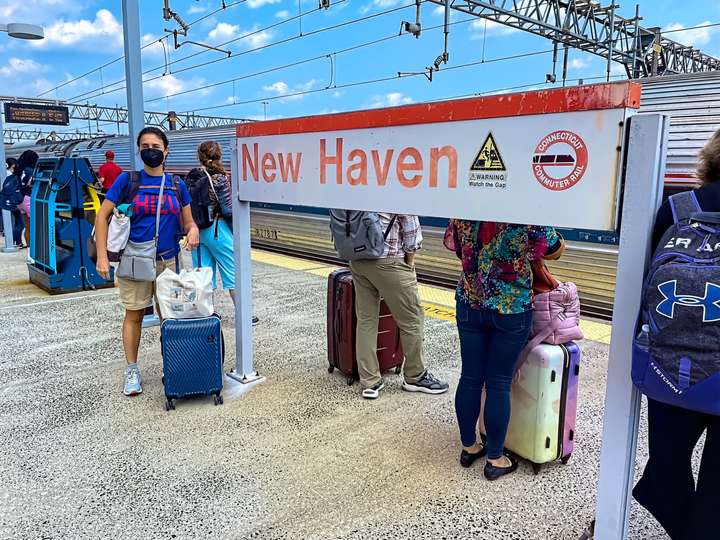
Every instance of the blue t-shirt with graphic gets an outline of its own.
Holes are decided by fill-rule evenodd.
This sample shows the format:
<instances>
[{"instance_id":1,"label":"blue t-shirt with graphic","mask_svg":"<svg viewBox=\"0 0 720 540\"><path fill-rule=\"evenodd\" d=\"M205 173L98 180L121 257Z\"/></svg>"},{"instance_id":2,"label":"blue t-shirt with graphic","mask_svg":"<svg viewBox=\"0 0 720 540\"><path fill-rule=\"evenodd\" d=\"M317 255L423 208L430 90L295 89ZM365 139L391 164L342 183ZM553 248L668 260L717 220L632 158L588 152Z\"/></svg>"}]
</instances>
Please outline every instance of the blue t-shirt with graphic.
<instances>
[{"instance_id":1,"label":"blue t-shirt with graphic","mask_svg":"<svg viewBox=\"0 0 720 540\"><path fill-rule=\"evenodd\" d=\"M165 184L160 219L160 228L158 236L158 258L173 258L179 251L179 239L184 233L181 227L180 213L183 208L191 203L191 198L185 184L182 180L178 180L178 194L175 191L171 175L165 173ZM148 175L145 170L141 171L140 186L132 202L131 229L129 239L134 242L145 242L153 239L155 235L155 220L160 188L161 177ZM106 198L116 205L127 192L129 180L129 175L124 171L116 180L106 194Z\"/></svg>"}]
</instances>

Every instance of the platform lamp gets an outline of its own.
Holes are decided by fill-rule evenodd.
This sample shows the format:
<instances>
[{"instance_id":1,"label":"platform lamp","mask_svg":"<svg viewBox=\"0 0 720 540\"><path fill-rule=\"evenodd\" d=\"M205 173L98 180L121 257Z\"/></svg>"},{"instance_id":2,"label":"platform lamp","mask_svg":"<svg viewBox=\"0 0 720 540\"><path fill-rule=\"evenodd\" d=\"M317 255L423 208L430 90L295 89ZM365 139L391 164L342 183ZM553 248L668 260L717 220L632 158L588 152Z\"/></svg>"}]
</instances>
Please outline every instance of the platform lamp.
<instances>
[{"instance_id":1,"label":"platform lamp","mask_svg":"<svg viewBox=\"0 0 720 540\"><path fill-rule=\"evenodd\" d=\"M5 32L11 37L16 39L37 40L44 38L44 31L42 27L37 25L21 23L10 23L6 24L0 24L0 32ZM2 210L2 216L5 239L5 247L1 248L0 251L5 252L13 252L18 250L14 245L12 235L12 221L10 212L7 210ZM2 113L0 111L0 137L3 141L0 145L0 187L3 185L6 178L4 132Z\"/></svg>"}]
</instances>

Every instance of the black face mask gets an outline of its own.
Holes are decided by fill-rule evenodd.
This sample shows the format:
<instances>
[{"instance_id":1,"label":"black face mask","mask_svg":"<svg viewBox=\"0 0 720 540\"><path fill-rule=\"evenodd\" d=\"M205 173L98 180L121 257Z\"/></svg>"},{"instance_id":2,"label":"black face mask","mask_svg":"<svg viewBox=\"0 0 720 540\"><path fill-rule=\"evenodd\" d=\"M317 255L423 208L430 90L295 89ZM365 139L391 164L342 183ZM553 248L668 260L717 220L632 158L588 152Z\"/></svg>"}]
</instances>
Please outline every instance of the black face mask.
<instances>
[{"instance_id":1,"label":"black face mask","mask_svg":"<svg viewBox=\"0 0 720 540\"><path fill-rule=\"evenodd\" d=\"M159 167L164 162L165 158L164 152L161 150L153 148L149 148L141 150L140 155L141 159L146 166L153 168Z\"/></svg>"}]
</instances>

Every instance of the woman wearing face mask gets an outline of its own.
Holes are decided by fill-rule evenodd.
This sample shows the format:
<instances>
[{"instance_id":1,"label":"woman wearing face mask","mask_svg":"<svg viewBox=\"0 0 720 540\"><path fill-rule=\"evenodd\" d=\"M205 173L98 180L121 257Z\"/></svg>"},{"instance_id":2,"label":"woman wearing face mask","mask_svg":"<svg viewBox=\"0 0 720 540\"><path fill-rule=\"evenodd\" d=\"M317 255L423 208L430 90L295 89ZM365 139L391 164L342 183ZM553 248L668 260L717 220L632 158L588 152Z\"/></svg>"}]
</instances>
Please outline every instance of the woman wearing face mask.
<instances>
[{"instance_id":1,"label":"woman wearing face mask","mask_svg":"<svg viewBox=\"0 0 720 540\"><path fill-rule=\"evenodd\" d=\"M140 243L152 240L156 232L156 212L160 191L160 184L164 181L164 187L157 243L157 275L167 268L177 269L180 236L187 235L187 249L194 249L199 243L199 233L192 217L190 205L191 199L186 186L182 181L174 181L171 175L164 172L164 162L169 153L168 140L163 131L154 127L146 127L138 134L137 145L144 167L137 176L139 184L134 184L127 172L122 173L108 191L96 219L97 271L104 278L109 279L109 264L107 248L108 221L116 205L130 203L132 209L129 241ZM123 343L127 365L123 392L127 397L142 393L141 379L138 364L138 356L143 316L146 308L152 306L155 290L155 282L134 281L118 278L119 297L126 311L122 331Z\"/></svg>"}]
</instances>

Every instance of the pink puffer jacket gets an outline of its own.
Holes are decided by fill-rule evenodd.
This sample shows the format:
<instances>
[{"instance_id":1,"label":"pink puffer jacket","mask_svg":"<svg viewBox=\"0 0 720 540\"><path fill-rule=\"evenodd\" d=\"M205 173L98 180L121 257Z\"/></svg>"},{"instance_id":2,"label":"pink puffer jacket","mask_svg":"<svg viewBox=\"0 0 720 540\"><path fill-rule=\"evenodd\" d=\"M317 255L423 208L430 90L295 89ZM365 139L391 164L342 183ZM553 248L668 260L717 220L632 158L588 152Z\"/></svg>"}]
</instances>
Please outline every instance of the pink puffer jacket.
<instances>
[{"instance_id":1,"label":"pink puffer jacket","mask_svg":"<svg viewBox=\"0 0 720 540\"><path fill-rule=\"evenodd\" d=\"M547 293L536 294L534 300L534 306L532 340L556 345L583 339L583 335L579 327L580 319L580 303L576 285L571 282L561 282L557 288Z\"/></svg>"}]
</instances>

